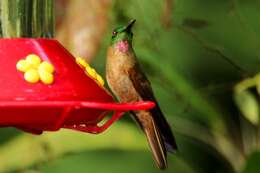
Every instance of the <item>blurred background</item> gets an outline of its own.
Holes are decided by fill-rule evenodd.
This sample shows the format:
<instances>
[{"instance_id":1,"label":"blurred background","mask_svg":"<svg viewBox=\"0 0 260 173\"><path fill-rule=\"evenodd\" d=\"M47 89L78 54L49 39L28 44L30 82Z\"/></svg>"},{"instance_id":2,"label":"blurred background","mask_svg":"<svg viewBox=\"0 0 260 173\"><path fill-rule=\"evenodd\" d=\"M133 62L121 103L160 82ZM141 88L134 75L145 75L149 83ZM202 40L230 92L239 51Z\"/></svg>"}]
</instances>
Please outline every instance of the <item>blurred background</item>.
<instances>
[{"instance_id":1,"label":"blurred background","mask_svg":"<svg viewBox=\"0 0 260 173\"><path fill-rule=\"evenodd\" d=\"M124 25L131 19L136 19L133 44L137 55L150 80L161 107L175 133L179 150L175 155L169 154L168 159L169 169L163 172L180 173L255 173L260 172L260 135L259 110L260 78L258 74L260 67L260 1L256 0L130 0L55 0L55 37L76 56L84 57L104 78L106 50L109 45L112 29L118 26ZM0 128L0 172L7 173L45 173L122 172L126 173L161 172L154 164L144 136L140 130L127 114L104 133L99 135L85 134L68 130L61 130L57 132L47 132L40 136L30 135L12 128Z\"/></svg>"}]
</instances>

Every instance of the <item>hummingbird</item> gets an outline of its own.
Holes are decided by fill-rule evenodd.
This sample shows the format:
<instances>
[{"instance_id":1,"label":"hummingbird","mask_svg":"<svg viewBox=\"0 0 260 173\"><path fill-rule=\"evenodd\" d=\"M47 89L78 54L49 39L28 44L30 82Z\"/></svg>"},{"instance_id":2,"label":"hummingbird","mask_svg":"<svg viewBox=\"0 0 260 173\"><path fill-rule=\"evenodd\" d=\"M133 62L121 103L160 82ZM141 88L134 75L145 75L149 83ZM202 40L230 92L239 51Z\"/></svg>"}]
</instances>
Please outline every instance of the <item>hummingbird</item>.
<instances>
[{"instance_id":1,"label":"hummingbird","mask_svg":"<svg viewBox=\"0 0 260 173\"><path fill-rule=\"evenodd\" d=\"M132 28L136 20L132 20L125 26L119 27L113 30L112 35L111 43L107 51L106 66L106 77L109 87L114 94L119 100L121 103L125 103L141 101L152 101L156 103L156 105L153 109L149 110L133 111L130 112L133 118L140 126L146 136L156 164L160 169L166 169L167 165L167 151L173 153L177 150L177 147L175 139L170 127L165 118L157 102L155 97L150 83L146 76L142 70L132 46L132 41L133 37Z\"/></svg>"}]
</instances>

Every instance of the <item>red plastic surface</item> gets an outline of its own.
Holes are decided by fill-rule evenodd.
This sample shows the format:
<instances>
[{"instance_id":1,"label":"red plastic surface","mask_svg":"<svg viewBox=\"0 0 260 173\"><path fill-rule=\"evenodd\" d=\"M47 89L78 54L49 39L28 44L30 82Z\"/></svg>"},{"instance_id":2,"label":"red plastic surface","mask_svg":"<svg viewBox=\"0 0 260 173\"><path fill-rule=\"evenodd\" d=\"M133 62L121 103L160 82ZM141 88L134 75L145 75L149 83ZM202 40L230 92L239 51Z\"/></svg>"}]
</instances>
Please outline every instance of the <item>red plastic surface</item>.
<instances>
[{"instance_id":1,"label":"red plastic surface","mask_svg":"<svg viewBox=\"0 0 260 173\"><path fill-rule=\"evenodd\" d=\"M13 126L32 133L39 134L44 130L53 131L57 130L62 127L92 133L99 133L104 131L114 122L120 118L123 112L130 110L151 109L155 104L151 102L145 102L126 104L118 104L114 102L113 98L107 90L96 83L93 79L86 75L83 69L76 64L73 56L55 40L47 39L22 39L0 39L0 62L1 66L0 71L0 127ZM16 70L16 64L20 59L24 59L29 54L36 54L40 56L42 60L48 61L55 66L54 83L50 85L46 85L40 82L35 84L31 84L25 81L22 73ZM111 119L101 126L97 125L109 111L115 111Z\"/></svg>"}]
</instances>

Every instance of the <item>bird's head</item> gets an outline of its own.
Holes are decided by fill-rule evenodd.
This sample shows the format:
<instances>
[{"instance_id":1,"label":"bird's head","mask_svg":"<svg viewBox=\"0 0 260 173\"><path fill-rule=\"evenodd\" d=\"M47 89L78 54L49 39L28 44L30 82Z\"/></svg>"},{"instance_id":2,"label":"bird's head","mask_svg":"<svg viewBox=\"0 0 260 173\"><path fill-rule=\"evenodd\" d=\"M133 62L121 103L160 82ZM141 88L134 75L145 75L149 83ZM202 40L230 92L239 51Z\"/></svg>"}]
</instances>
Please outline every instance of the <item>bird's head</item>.
<instances>
[{"instance_id":1,"label":"bird's head","mask_svg":"<svg viewBox=\"0 0 260 173\"><path fill-rule=\"evenodd\" d=\"M112 34L111 45L113 45L121 47L122 47L123 52L125 50L131 45L133 36L132 29L133 26L136 20L134 19L130 21L126 26L122 26L117 28L113 30Z\"/></svg>"}]
</instances>

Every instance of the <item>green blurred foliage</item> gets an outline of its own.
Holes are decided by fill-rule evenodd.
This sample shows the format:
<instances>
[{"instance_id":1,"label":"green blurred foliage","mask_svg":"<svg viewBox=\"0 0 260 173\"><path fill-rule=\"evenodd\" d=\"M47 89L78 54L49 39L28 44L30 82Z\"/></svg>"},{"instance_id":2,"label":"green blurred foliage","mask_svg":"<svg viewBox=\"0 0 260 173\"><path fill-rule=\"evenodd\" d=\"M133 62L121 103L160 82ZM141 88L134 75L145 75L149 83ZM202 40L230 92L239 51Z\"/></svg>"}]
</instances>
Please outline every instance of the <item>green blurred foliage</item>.
<instances>
[{"instance_id":1,"label":"green blurred foliage","mask_svg":"<svg viewBox=\"0 0 260 173\"><path fill-rule=\"evenodd\" d=\"M151 164L152 160L149 153L142 151L131 151L109 150L100 150L94 151L86 152L59 159L46 166L41 171L51 173L62 172L103 172L105 169L107 173L120 172L130 173L135 172L143 172L144 170L148 172L158 172L157 168ZM179 165L176 167L172 164L166 172L170 172L189 173L195 173L190 167L186 165L186 163L179 159L170 157L170 162L174 162ZM68 163L72 167L64 167L64 165L68 165Z\"/></svg>"},{"instance_id":2,"label":"green blurred foliage","mask_svg":"<svg viewBox=\"0 0 260 173\"><path fill-rule=\"evenodd\" d=\"M176 155L169 155L169 169L165 172L184 173L212 173L259 172L259 154L251 154L260 149L260 123L250 123L242 114L240 104L236 105L233 99L233 87L245 78L253 76L260 70L260 22L260 1L256 0L245 1L241 0L174 0L169 14L164 14L166 0L132 0L126 1L114 0L110 15L111 22L99 52L92 64L104 75L106 51L110 41L110 32L115 26L123 25L133 18L138 19L134 31L134 48L141 63L150 80L161 107L176 134L179 150ZM32 137L24 139L24 147L30 144L25 141L44 141L40 149L44 159L39 158L25 165L20 164L13 164L11 171L25 173L29 170L43 173L96 172L160 172L154 165L143 136L141 132L129 118L126 117L106 133L99 136L81 135L65 131L45 135L44 137ZM16 156L8 154L12 147L18 147L16 151L18 155L24 155L23 147L19 148L22 134L8 130L0 129L0 136L7 136L1 138L0 155L0 160L7 159L6 163L16 163L11 158ZM255 99L254 106L259 104L259 95L255 90L255 86L244 87L245 92L249 89ZM165 18L170 22L169 26L163 23ZM6 141L14 141L13 146Z\"/></svg>"},{"instance_id":3,"label":"green blurred foliage","mask_svg":"<svg viewBox=\"0 0 260 173\"><path fill-rule=\"evenodd\" d=\"M259 171L260 169L260 153L258 152L253 153L251 156L250 156L246 165L242 173L254 173Z\"/></svg>"}]
</instances>

